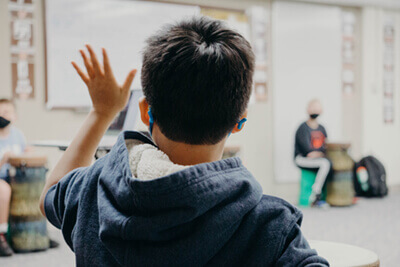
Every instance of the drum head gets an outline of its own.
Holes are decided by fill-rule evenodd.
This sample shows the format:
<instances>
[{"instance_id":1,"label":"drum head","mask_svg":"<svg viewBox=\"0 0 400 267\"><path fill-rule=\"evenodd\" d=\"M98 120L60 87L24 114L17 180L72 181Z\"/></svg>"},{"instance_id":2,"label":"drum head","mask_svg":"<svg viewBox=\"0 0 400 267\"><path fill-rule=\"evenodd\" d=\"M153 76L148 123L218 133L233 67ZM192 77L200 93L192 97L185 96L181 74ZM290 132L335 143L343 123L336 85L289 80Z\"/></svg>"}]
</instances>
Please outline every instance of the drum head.
<instances>
[{"instance_id":1,"label":"drum head","mask_svg":"<svg viewBox=\"0 0 400 267\"><path fill-rule=\"evenodd\" d=\"M327 144L327 149L330 150L344 150L342 149L346 150L350 148L351 146L351 144L349 143L327 143L326 146Z\"/></svg>"},{"instance_id":2,"label":"drum head","mask_svg":"<svg viewBox=\"0 0 400 267\"><path fill-rule=\"evenodd\" d=\"M45 166L47 162L47 158L46 156L34 155L24 155L20 156L14 156L9 158L9 164L15 167L23 167L21 166L28 167L41 167Z\"/></svg>"}]
</instances>

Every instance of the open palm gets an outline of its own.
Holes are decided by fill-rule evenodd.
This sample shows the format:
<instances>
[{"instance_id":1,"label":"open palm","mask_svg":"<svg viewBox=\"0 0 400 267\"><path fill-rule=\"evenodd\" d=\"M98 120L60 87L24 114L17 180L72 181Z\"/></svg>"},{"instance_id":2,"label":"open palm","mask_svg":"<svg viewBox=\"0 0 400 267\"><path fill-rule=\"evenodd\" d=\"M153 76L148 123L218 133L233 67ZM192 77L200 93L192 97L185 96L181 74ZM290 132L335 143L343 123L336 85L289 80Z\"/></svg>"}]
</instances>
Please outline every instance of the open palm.
<instances>
[{"instance_id":1,"label":"open palm","mask_svg":"<svg viewBox=\"0 0 400 267\"><path fill-rule=\"evenodd\" d=\"M90 45L85 45L91 57L88 57L84 51L80 50L87 72L82 71L75 61L71 63L87 86L93 105L93 109L98 113L110 116L114 116L119 112L125 108L129 98L130 87L134 78L136 73L136 69L130 71L125 80L124 85L119 85L116 80L112 71L107 53L105 49L102 49L103 57L103 64L100 64L93 49Z\"/></svg>"}]
</instances>

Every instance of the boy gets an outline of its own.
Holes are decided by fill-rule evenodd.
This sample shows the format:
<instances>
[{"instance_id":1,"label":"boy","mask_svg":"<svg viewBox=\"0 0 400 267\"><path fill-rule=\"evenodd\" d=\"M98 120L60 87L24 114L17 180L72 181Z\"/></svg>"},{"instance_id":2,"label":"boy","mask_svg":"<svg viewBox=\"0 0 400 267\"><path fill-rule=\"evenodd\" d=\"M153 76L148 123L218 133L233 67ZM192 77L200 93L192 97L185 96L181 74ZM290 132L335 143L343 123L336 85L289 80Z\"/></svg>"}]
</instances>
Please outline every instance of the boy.
<instances>
[{"instance_id":1,"label":"boy","mask_svg":"<svg viewBox=\"0 0 400 267\"><path fill-rule=\"evenodd\" d=\"M25 136L24 138L23 133L13 126L16 119L16 114L14 104L10 99L0 99L0 256L11 256L13 252L8 243L5 236L8 230L8 224L9 208L11 196L11 188L9 184L8 172L9 166L8 161L9 157L23 153L26 146Z\"/></svg>"},{"instance_id":2,"label":"boy","mask_svg":"<svg viewBox=\"0 0 400 267\"><path fill-rule=\"evenodd\" d=\"M317 169L317 175L313 186L312 187L312 192L310 198L310 202L311 206L324 208L330 206L325 201L321 200L321 192L327 178L331 170L332 164L326 157L326 143L327 133L324 127L320 124L319 124L317 119L323 110L322 105L318 99L314 99L309 102L307 109L307 112L309 116L309 119L301 124L296 132L295 141L295 162L300 168Z\"/></svg>"},{"instance_id":3,"label":"boy","mask_svg":"<svg viewBox=\"0 0 400 267\"><path fill-rule=\"evenodd\" d=\"M130 85L137 70L130 71L122 87L115 82L106 52L103 48L103 64L99 63L91 47L87 46L90 58L81 50L87 73L72 63L83 81L87 84L93 107L83 126L49 177L42 194L41 209L51 223L62 230L67 243L75 253L77 266L241 266L245 265L310 266L328 266L327 262L311 250L300 230L302 215L297 209L280 199L262 195L261 187L237 157L221 160L224 144L230 133L237 133L243 128L246 116L246 109L251 90L254 60L250 45L241 35L229 29L219 21L201 17L169 26L148 39L144 53L141 79L145 97L139 103L142 122L148 125L152 140L136 132L123 132L111 152L89 167L99 141L114 117L127 103Z\"/></svg>"}]
</instances>

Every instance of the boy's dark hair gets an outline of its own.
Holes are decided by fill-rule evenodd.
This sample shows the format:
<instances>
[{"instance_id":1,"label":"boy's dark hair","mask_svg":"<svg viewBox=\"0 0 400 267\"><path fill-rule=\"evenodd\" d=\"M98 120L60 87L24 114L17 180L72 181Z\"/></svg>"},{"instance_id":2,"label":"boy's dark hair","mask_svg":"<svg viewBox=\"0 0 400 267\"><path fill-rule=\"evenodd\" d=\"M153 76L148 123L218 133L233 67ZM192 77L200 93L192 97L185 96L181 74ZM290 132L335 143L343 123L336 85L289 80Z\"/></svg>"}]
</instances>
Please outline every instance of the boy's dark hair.
<instances>
[{"instance_id":1,"label":"boy's dark hair","mask_svg":"<svg viewBox=\"0 0 400 267\"><path fill-rule=\"evenodd\" d=\"M15 108L15 104L13 100L5 98L1 98L0 100L0 104L10 104L14 106Z\"/></svg>"},{"instance_id":2,"label":"boy's dark hair","mask_svg":"<svg viewBox=\"0 0 400 267\"><path fill-rule=\"evenodd\" d=\"M170 140L192 144L215 144L222 140L235 126L246 109L251 92L254 67L254 56L250 44L243 36L227 27L223 22L204 17L182 21L173 25L169 25L147 40L147 45L144 50L141 80L145 96L152 110L154 119L163 134Z\"/></svg>"}]
</instances>

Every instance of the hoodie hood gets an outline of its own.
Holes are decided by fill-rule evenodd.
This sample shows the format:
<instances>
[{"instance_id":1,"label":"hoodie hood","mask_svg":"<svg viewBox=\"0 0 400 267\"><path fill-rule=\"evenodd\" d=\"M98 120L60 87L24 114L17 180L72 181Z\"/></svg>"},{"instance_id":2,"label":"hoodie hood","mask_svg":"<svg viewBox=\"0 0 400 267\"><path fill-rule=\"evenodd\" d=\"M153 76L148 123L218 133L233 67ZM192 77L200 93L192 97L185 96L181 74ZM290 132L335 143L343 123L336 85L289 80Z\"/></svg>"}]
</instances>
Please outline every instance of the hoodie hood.
<instances>
[{"instance_id":1,"label":"hoodie hood","mask_svg":"<svg viewBox=\"0 0 400 267\"><path fill-rule=\"evenodd\" d=\"M262 197L262 190L260 185L242 164L240 158L231 158L209 163L187 166L173 164L164 153L157 149L151 140L137 132L124 132L119 137L111 152L102 159L103 167L99 177L98 192L99 235L103 244L121 265L134 265L145 266L163 262L176 265L204 265L217 254L220 249L231 239L244 216L258 204Z\"/></svg>"}]
</instances>

